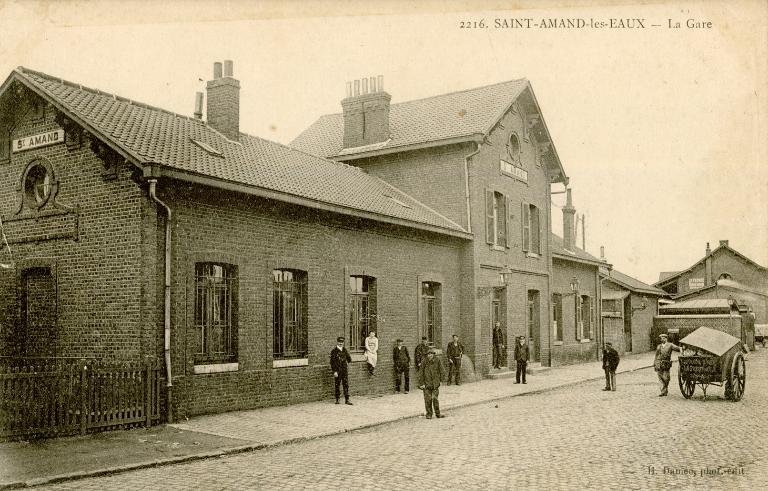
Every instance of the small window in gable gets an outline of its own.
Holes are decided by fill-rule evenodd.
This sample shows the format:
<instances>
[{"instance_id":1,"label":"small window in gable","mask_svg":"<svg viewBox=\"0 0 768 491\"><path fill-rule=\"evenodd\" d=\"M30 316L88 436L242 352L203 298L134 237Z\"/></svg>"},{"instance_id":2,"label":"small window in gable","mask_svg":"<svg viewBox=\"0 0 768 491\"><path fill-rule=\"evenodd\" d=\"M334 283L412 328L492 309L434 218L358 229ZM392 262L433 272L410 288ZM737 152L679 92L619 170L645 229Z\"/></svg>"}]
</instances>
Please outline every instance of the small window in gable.
<instances>
[{"instance_id":1,"label":"small window in gable","mask_svg":"<svg viewBox=\"0 0 768 491\"><path fill-rule=\"evenodd\" d=\"M511 133L507 146L507 152L510 158L514 161L519 161L520 157L520 151L521 149L519 137L515 133Z\"/></svg>"}]
</instances>

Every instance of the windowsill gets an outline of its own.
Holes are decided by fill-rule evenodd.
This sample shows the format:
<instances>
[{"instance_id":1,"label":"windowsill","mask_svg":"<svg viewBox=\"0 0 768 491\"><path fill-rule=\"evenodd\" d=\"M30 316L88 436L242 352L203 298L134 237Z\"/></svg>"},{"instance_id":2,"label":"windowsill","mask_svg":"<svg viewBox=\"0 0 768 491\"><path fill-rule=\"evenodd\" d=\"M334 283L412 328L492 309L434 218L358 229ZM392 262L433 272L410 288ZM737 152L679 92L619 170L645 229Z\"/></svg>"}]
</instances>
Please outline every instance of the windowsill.
<instances>
[{"instance_id":1,"label":"windowsill","mask_svg":"<svg viewBox=\"0 0 768 491\"><path fill-rule=\"evenodd\" d=\"M537 259L541 257L540 254L530 252L526 252L526 257L529 258L535 258Z\"/></svg>"},{"instance_id":2,"label":"windowsill","mask_svg":"<svg viewBox=\"0 0 768 491\"><path fill-rule=\"evenodd\" d=\"M553 341L553 345L556 346L561 346L563 345L563 341Z\"/></svg>"},{"instance_id":3,"label":"windowsill","mask_svg":"<svg viewBox=\"0 0 768 491\"><path fill-rule=\"evenodd\" d=\"M279 359L273 360L272 364L272 368L284 368L295 367L308 366L308 358L295 358L293 359Z\"/></svg>"},{"instance_id":4,"label":"windowsill","mask_svg":"<svg viewBox=\"0 0 768 491\"><path fill-rule=\"evenodd\" d=\"M505 251L505 247L503 246L495 245L495 244L490 246L490 249L496 251L501 251L501 252Z\"/></svg>"},{"instance_id":5,"label":"windowsill","mask_svg":"<svg viewBox=\"0 0 768 491\"><path fill-rule=\"evenodd\" d=\"M591 339L582 339L581 338L580 343L584 344L585 343L590 343L591 341Z\"/></svg>"},{"instance_id":6,"label":"windowsill","mask_svg":"<svg viewBox=\"0 0 768 491\"><path fill-rule=\"evenodd\" d=\"M201 365L194 365L194 374L209 374L214 373L233 372L239 370L239 365L238 361L233 363L221 363Z\"/></svg>"},{"instance_id":7,"label":"windowsill","mask_svg":"<svg viewBox=\"0 0 768 491\"><path fill-rule=\"evenodd\" d=\"M351 356L352 362L361 362L366 361L366 358L364 353L351 353Z\"/></svg>"}]
</instances>

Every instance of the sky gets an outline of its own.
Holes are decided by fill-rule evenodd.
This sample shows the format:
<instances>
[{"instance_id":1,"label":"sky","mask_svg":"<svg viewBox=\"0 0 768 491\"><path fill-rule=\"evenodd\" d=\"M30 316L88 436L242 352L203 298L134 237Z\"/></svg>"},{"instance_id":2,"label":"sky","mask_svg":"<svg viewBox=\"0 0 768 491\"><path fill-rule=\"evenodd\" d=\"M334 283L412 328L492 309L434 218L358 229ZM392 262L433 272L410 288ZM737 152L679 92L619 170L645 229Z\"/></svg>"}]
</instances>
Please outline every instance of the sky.
<instances>
[{"instance_id":1,"label":"sky","mask_svg":"<svg viewBox=\"0 0 768 491\"><path fill-rule=\"evenodd\" d=\"M219 2L172 0L159 5L141 0L45 2L0 0L0 73L4 79L14 67L23 66L183 114L192 115L195 91L203 91L214 61L234 60L234 76L241 81L241 131L287 144L322 114L340 112L347 81L381 74L394 103L520 78L529 79L570 183L577 212L586 216L586 249L595 256L604 245L606 258L616 269L652 284L660 272L685 269L703 257L707 241L715 248L721 240L761 265L768 265L768 1L692 2L667 1L619 2L495 1L359 1ZM553 195L553 230L562 235L561 213L565 195ZM567 28L533 27L543 21L580 20L586 27ZM495 19L514 19L532 27L497 28ZM589 27L612 19L637 28ZM483 28L461 28L462 22L475 27L483 19Z\"/></svg>"}]
</instances>

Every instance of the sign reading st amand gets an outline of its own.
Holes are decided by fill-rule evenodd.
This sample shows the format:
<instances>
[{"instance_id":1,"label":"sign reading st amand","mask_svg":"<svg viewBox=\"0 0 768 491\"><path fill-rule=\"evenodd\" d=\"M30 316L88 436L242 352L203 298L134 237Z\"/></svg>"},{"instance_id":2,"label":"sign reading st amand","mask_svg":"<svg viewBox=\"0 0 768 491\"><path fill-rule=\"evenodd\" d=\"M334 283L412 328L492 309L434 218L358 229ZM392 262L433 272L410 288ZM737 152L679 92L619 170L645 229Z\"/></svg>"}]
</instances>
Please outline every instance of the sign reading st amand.
<instances>
[{"instance_id":1,"label":"sign reading st amand","mask_svg":"<svg viewBox=\"0 0 768 491\"><path fill-rule=\"evenodd\" d=\"M56 130L15 139L13 141L13 152L19 152L31 149L64 142L65 134L63 129Z\"/></svg>"}]
</instances>

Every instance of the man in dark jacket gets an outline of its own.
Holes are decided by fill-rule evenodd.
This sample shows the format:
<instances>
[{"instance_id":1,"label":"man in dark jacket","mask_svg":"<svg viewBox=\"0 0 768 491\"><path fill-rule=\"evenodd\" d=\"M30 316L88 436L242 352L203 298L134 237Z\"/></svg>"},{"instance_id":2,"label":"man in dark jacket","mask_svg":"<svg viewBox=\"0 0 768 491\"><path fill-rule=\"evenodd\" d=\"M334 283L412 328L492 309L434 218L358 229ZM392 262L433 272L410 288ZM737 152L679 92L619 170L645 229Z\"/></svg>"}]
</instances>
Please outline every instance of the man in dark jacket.
<instances>
[{"instance_id":1,"label":"man in dark jacket","mask_svg":"<svg viewBox=\"0 0 768 491\"><path fill-rule=\"evenodd\" d=\"M449 365L448 384L449 386L453 377L456 385L460 385L461 362L464 349L463 345L459 341L458 335L453 334L452 339L447 348L446 353Z\"/></svg>"},{"instance_id":2,"label":"man in dark jacket","mask_svg":"<svg viewBox=\"0 0 768 491\"><path fill-rule=\"evenodd\" d=\"M426 358L428 353L430 349L426 342L428 337L423 336L420 344L418 344L415 350L415 362L417 370L421 365Z\"/></svg>"},{"instance_id":3,"label":"man in dark jacket","mask_svg":"<svg viewBox=\"0 0 768 491\"><path fill-rule=\"evenodd\" d=\"M441 418L445 417L440 413L439 400L439 387L444 374L444 371L440 362L435 355L435 350L433 348L428 352L426 360L424 360L419 371L419 388L423 390L424 399L427 419L431 419L433 414L433 409L436 417Z\"/></svg>"},{"instance_id":4,"label":"man in dark jacket","mask_svg":"<svg viewBox=\"0 0 768 491\"><path fill-rule=\"evenodd\" d=\"M344 337L337 337L337 344L330 353L330 364L334 375L335 391L335 403L340 404L340 384L342 385L345 399L345 404L352 405L349 394L348 377L348 365L351 361L351 356L344 346Z\"/></svg>"},{"instance_id":5,"label":"man in dark jacket","mask_svg":"<svg viewBox=\"0 0 768 491\"><path fill-rule=\"evenodd\" d=\"M602 366L605 372L606 383L604 391L616 391L616 372L620 358L618 353L612 346L612 342L606 342L603 351L603 362Z\"/></svg>"},{"instance_id":6,"label":"man in dark jacket","mask_svg":"<svg viewBox=\"0 0 768 491\"><path fill-rule=\"evenodd\" d=\"M529 359L528 347L525 336L520 336L515 346L515 351L514 351L516 363L516 384L520 383L522 377L522 383L526 385L526 372L528 357Z\"/></svg>"},{"instance_id":7,"label":"man in dark jacket","mask_svg":"<svg viewBox=\"0 0 768 491\"><path fill-rule=\"evenodd\" d=\"M504 348L504 334L501 328L500 322L496 322L492 333L493 351L493 368L499 369L503 361L503 357L502 356Z\"/></svg>"},{"instance_id":8,"label":"man in dark jacket","mask_svg":"<svg viewBox=\"0 0 768 491\"><path fill-rule=\"evenodd\" d=\"M395 384L396 392L400 392L401 380L404 376L405 385L404 383L405 394L409 393L409 380L410 358L407 347L404 346L401 338L396 340L397 345L393 351L393 363L396 379Z\"/></svg>"}]
</instances>

